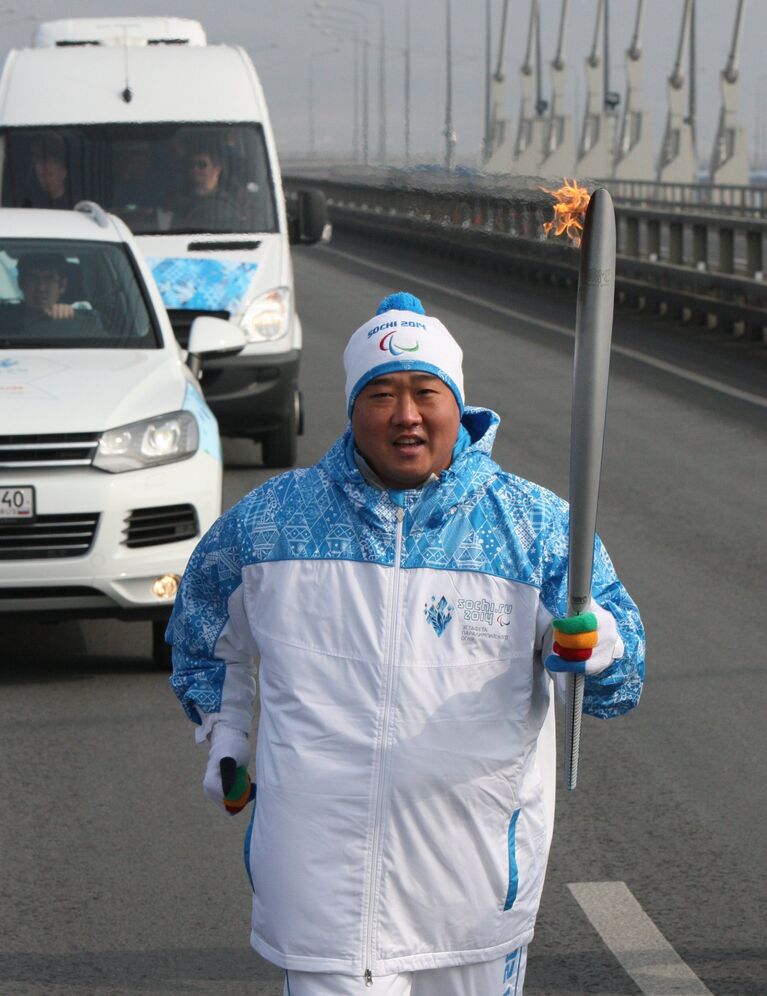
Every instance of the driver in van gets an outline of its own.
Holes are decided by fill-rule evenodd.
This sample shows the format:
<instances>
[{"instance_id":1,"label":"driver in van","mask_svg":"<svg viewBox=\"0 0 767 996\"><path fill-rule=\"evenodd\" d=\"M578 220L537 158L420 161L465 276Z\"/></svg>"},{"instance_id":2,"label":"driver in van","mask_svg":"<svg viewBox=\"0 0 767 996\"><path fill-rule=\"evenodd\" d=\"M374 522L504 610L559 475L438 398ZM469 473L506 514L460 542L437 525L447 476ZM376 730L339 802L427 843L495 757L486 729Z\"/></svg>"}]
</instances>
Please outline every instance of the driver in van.
<instances>
[{"instance_id":1,"label":"driver in van","mask_svg":"<svg viewBox=\"0 0 767 996\"><path fill-rule=\"evenodd\" d=\"M202 144L192 150L187 162L188 175L191 192L190 196L183 200L175 214L175 224L198 228L210 225L217 229L235 223L239 213L236 201L223 187L222 176L224 169L224 160L219 151L213 146Z\"/></svg>"}]
</instances>

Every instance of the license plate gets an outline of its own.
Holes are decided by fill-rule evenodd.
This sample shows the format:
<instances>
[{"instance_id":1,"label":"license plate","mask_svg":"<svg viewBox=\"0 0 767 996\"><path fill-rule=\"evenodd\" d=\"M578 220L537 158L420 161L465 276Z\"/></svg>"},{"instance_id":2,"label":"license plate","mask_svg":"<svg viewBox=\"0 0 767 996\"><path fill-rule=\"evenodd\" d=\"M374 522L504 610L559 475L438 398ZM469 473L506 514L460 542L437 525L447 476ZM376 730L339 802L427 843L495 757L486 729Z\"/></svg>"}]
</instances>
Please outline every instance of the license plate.
<instances>
[{"instance_id":1,"label":"license plate","mask_svg":"<svg viewBox=\"0 0 767 996\"><path fill-rule=\"evenodd\" d=\"M35 514L35 499L34 488L30 486L0 486L0 520L32 519Z\"/></svg>"}]
</instances>

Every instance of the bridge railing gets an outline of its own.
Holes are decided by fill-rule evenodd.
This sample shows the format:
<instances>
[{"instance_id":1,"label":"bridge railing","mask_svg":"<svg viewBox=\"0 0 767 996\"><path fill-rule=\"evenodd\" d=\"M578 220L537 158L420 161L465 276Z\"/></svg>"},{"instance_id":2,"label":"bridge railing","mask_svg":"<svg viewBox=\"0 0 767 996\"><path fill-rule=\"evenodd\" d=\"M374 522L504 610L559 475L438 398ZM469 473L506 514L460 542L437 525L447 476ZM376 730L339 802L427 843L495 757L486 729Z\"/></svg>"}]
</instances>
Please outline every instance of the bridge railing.
<instances>
[{"instance_id":1,"label":"bridge railing","mask_svg":"<svg viewBox=\"0 0 767 996\"><path fill-rule=\"evenodd\" d=\"M626 205L651 206L665 205L674 209L693 208L707 213L711 212L750 215L763 218L767 217L767 186L746 186L663 182L610 179L596 182L608 188L614 199Z\"/></svg>"},{"instance_id":2,"label":"bridge railing","mask_svg":"<svg viewBox=\"0 0 767 996\"><path fill-rule=\"evenodd\" d=\"M764 251L767 223L760 219L670 205L666 208L624 198L610 182L615 197L617 232L617 286L619 303L722 329L738 335L767 342L767 286ZM374 232L380 237L422 245L536 278L572 282L578 274L578 252L571 244L544 235L543 224L553 219L553 199L542 188L517 185L504 192L478 185L440 182L421 187L412 183L372 182L350 177L324 178L316 176L287 175L287 191L311 183L325 191L333 224Z\"/></svg>"}]
</instances>

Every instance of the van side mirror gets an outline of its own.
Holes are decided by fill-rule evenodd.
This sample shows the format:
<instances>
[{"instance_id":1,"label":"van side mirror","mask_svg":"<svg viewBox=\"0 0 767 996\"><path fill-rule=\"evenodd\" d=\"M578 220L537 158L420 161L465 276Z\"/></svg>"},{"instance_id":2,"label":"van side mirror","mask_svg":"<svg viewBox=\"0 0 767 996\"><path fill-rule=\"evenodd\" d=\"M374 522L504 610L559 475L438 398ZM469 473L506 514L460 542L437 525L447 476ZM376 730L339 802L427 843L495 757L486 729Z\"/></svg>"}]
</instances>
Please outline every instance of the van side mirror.
<instances>
[{"instance_id":1,"label":"van side mirror","mask_svg":"<svg viewBox=\"0 0 767 996\"><path fill-rule=\"evenodd\" d=\"M203 356L235 354L240 352L247 343L244 333L240 327L228 321L210 316L202 316L195 318L191 326L188 347L188 363L193 373L197 374L200 370L201 360Z\"/></svg>"},{"instance_id":2,"label":"van side mirror","mask_svg":"<svg viewBox=\"0 0 767 996\"><path fill-rule=\"evenodd\" d=\"M312 244L322 241L329 241L331 233L325 195L320 189L314 188L298 189L289 201L289 239L291 244Z\"/></svg>"}]
</instances>

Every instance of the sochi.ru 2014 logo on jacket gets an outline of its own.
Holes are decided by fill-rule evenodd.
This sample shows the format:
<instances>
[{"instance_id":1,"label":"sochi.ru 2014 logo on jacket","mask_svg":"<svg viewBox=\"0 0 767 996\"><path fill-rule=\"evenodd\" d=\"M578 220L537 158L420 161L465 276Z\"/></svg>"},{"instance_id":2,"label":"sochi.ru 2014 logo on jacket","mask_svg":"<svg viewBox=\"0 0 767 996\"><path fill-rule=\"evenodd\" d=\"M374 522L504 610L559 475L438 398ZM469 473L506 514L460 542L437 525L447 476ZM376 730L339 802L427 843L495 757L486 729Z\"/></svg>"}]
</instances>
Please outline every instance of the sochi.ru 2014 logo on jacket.
<instances>
[{"instance_id":1,"label":"sochi.ru 2014 logo on jacket","mask_svg":"<svg viewBox=\"0 0 767 996\"><path fill-rule=\"evenodd\" d=\"M424 604L424 613L428 623L431 625L438 637L441 637L453 617L454 606L449 603L447 599L443 596L437 601L436 596L432 595L430 604Z\"/></svg>"},{"instance_id":2,"label":"sochi.ru 2014 logo on jacket","mask_svg":"<svg viewBox=\"0 0 767 996\"><path fill-rule=\"evenodd\" d=\"M461 640L472 640L483 636L508 641L507 629L511 624L512 607L511 603L497 603L486 598L472 599L462 597L457 599L457 617L463 621ZM441 637L456 613L456 606L450 603L445 596L438 597L432 594L430 602L424 605L424 615L438 637Z\"/></svg>"}]
</instances>

